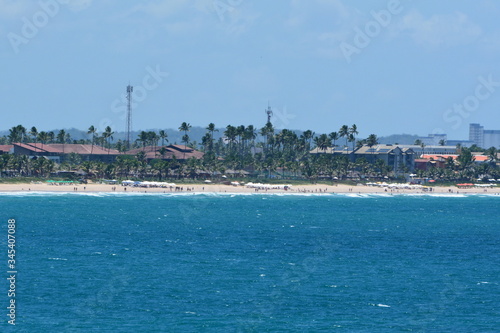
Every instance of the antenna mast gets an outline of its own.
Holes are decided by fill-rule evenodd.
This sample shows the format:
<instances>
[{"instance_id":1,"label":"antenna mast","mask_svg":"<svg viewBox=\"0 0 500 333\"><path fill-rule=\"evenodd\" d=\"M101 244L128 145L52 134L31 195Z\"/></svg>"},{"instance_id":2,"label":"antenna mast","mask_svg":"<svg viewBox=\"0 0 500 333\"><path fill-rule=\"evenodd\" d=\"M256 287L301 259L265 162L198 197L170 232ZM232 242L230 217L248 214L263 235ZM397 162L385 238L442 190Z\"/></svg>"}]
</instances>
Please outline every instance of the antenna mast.
<instances>
[{"instance_id":1,"label":"antenna mast","mask_svg":"<svg viewBox=\"0 0 500 333\"><path fill-rule=\"evenodd\" d=\"M271 121L271 117L273 116L273 112L269 104L268 105L267 111L266 109L265 112L267 115L267 123L270 123Z\"/></svg>"},{"instance_id":2,"label":"antenna mast","mask_svg":"<svg viewBox=\"0 0 500 333\"><path fill-rule=\"evenodd\" d=\"M132 107L131 109L132 98L133 86L129 85L127 87L127 141L126 146L127 144L127 149L130 149L131 145L131 140L132 120Z\"/></svg>"}]
</instances>

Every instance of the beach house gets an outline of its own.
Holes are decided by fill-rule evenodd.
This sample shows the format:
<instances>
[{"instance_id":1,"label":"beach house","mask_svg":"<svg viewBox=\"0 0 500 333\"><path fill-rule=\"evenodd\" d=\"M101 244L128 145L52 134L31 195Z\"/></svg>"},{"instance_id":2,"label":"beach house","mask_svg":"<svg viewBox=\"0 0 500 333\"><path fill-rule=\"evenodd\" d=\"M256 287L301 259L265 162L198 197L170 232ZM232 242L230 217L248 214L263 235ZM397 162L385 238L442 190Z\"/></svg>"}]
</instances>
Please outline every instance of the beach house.
<instances>
[{"instance_id":1,"label":"beach house","mask_svg":"<svg viewBox=\"0 0 500 333\"><path fill-rule=\"evenodd\" d=\"M13 148L12 152L17 155L26 155L31 158L38 157L45 157L57 163L61 163L66 161L76 153L80 157L82 161L100 161L109 163L114 161L119 154L118 150L104 148L96 145L84 144L54 144L32 143L13 143Z\"/></svg>"}]
</instances>

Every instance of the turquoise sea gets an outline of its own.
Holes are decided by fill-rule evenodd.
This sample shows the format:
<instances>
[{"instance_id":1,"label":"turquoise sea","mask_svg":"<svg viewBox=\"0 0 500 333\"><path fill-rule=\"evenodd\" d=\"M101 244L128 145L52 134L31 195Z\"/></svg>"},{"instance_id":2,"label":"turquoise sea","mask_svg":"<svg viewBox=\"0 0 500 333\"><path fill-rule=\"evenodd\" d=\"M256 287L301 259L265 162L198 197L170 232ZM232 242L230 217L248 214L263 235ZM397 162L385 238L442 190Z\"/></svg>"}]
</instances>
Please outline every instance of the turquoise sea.
<instances>
[{"instance_id":1,"label":"turquoise sea","mask_svg":"<svg viewBox=\"0 0 500 333\"><path fill-rule=\"evenodd\" d=\"M16 332L498 332L500 328L500 196L361 195L171 194L54 194L30 193L26 194L0 194L2 284L0 295L1 315L0 332ZM16 326L8 325L7 221L10 217L16 219Z\"/></svg>"}]
</instances>

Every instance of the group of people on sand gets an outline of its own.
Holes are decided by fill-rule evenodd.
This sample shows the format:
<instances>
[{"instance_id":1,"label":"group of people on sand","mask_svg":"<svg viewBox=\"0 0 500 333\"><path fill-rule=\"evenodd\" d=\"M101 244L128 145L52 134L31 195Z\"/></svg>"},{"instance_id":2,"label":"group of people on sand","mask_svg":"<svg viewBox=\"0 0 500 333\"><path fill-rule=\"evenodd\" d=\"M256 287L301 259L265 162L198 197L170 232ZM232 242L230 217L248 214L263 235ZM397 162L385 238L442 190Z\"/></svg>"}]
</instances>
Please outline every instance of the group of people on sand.
<instances>
[{"instance_id":1,"label":"group of people on sand","mask_svg":"<svg viewBox=\"0 0 500 333\"><path fill-rule=\"evenodd\" d=\"M303 193L327 193L328 191L328 190L326 187L323 191L323 189L315 189L314 191L312 190L301 189L297 189L298 192Z\"/></svg>"},{"instance_id":2,"label":"group of people on sand","mask_svg":"<svg viewBox=\"0 0 500 333\"><path fill-rule=\"evenodd\" d=\"M74 187L73 190L73 191L77 192L75 191L78 191L78 187ZM86 190L86 188L84 185L83 190Z\"/></svg>"}]
</instances>

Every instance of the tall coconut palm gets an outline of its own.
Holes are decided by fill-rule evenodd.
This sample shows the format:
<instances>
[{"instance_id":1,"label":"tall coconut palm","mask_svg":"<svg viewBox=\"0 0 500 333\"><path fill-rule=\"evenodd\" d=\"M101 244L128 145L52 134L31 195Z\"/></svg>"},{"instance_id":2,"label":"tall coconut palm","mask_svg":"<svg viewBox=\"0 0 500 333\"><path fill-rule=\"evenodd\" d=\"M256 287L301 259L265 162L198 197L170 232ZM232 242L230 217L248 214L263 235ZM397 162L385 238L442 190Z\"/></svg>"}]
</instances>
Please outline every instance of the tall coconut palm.
<instances>
[{"instance_id":1,"label":"tall coconut palm","mask_svg":"<svg viewBox=\"0 0 500 333\"><path fill-rule=\"evenodd\" d=\"M209 149L207 150L211 151L213 150L214 132L218 132L218 129L215 128L215 124L214 123L210 123L206 128L206 129L209 133L209 137L207 142L209 145L208 144Z\"/></svg>"},{"instance_id":2,"label":"tall coconut palm","mask_svg":"<svg viewBox=\"0 0 500 333\"><path fill-rule=\"evenodd\" d=\"M345 137L346 139L345 147L349 146L347 145L349 132L349 127L347 125L343 125L339 130L339 136L340 138Z\"/></svg>"},{"instance_id":3,"label":"tall coconut palm","mask_svg":"<svg viewBox=\"0 0 500 333\"><path fill-rule=\"evenodd\" d=\"M19 142L23 143L25 141L26 133L26 128L21 125L17 125L8 130L10 131L10 134L8 136L9 140L11 143L15 142Z\"/></svg>"},{"instance_id":4,"label":"tall coconut palm","mask_svg":"<svg viewBox=\"0 0 500 333\"><path fill-rule=\"evenodd\" d=\"M141 131L139 134L137 139L135 140L142 144L143 150L144 152L145 150L145 148L148 142L148 133L145 131Z\"/></svg>"},{"instance_id":5,"label":"tall coconut palm","mask_svg":"<svg viewBox=\"0 0 500 333\"><path fill-rule=\"evenodd\" d=\"M93 149L95 141L95 140L97 133L97 129L92 125L91 125L88 130L87 133L92 135L92 141L91 154L93 154Z\"/></svg>"},{"instance_id":6,"label":"tall coconut palm","mask_svg":"<svg viewBox=\"0 0 500 333\"><path fill-rule=\"evenodd\" d=\"M38 139L41 143L42 145L42 149L43 151L43 146L50 138L49 134L47 132L43 131L42 131L38 133Z\"/></svg>"},{"instance_id":7,"label":"tall coconut palm","mask_svg":"<svg viewBox=\"0 0 500 333\"><path fill-rule=\"evenodd\" d=\"M210 123L207 127L206 130L210 132L213 140L213 134L214 132L218 132L218 129L215 128L215 124L214 123Z\"/></svg>"},{"instance_id":8,"label":"tall coconut palm","mask_svg":"<svg viewBox=\"0 0 500 333\"><path fill-rule=\"evenodd\" d=\"M352 142L353 144L352 151L354 151L355 145L355 138L354 134L350 133L348 136L348 142Z\"/></svg>"},{"instance_id":9,"label":"tall coconut palm","mask_svg":"<svg viewBox=\"0 0 500 333\"><path fill-rule=\"evenodd\" d=\"M253 125L249 125L246 129L244 135L245 140L250 142L251 148L254 144L254 141L257 137L257 132Z\"/></svg>"},{"instance_id":10,"label":"tall coconut palm","mask_svg":"<svg viewBox=\"0 0 500 333\"><path fill-rule=\"evenodd\" d=\"M184 132L184 134L181 141L184 142L186 149L188 142L189 144L189 137L187 133L189 132L192 126L189 123L183 122L179 128L179 131ZM185 161L185 150L184 148L183 158Z\"/></svg>"},{"instance_id":11,"label":"tall coconut palm","mask_svg":"<svg viewBox=\"0 0 500 333\"><path fill-rule=\"evenodd\" d=\"M30 131L29 133L32 137L35 143L35 154L36 156L37 149L38 133L37 127L33 126Z\"/></svg>"},{"instance_id":12,"label":"tall coconut palm","mask_svg":"<svg viewBox=\"0 0 500 333\"><path fill-rule=\"evenodd\" d=\"M307 130L303 132L301 136L308 144L308 145L307 149L310 150L311 145L311 141L313 138L315 134L314 132L310 130Z\"/></svg>"},{"instance_id":13,"label":"tall coconut palm","mask_svg":"<svg viewBox=\"0 0 500 333\"><path fill-rule=\"evenodd\" d=\"M156 151L156 148L158 144L159 138L160 138L156 132L152 131L151 131L149 132L148 133L148 137L149 141L151 144L151 151Z\"/></svg>"},{"instance_id":14,"label":"tall coconut palm","mask_svg":"<svg viewBox=\"0 0 500 333\"><path fill-rule=\"evenodd\" d=\"M55 142L62 144L63 144L63 154L65 151L65 145L66 133L64 129L61 129L58 133L56 139L58 140Z\"/></svg>"},{"instance_id":15,"label":"tall coconut palm","mask_svg":"<svg viewBox=\"0 0 500 333\"><path fill-rule=\"evenodd\" d=\"M178 127L179 131L184 132L184 135L187 135L187 132L189 132L192 126L189 123L183 122L179 128Z\"/></svg>"},{"instance_id":16,"label":"tall coconut palm","mask_svg":"<svg viewBox=\"0 0 500 333\"><path fill-rule=\"evenodd\" d=\"M376 135L374 134L370 134L366 140L366 144L368 145L370 149L375 145L378 144L378 139ZM373 150L372 153L372 164L373 162Z\"/></svg>"},{"instance_id":17,"label":"tall coconut palm","mask_svg":"<svg viewBox=\"0 0 500 333\"><path fill-rule=\"evenodd\" d=\"M260 134L266 138L266 149L269 149L270 143L271 140L274 133L274 128L271 122L267 122L265 126L264 127L260 129Z\"/></svg>"},{"instance_id":18,"label":"tall coconut palm","mask_svg":"<svg viewBox=\"0 0 500 333\"><path fill-rule=\"evenodd\" d=\"M226 128L225 132L224 130L224 135L228 141L229 143L229 153L232 153L234 148L234 144L238 135L238 133L237 128L231 125L228 125Z\"/></svg>"},{"instance_id":19,"label":"tall coconut palm","mask_svg":"<svg viewBox=\"0 0 500 333\"><path fill-rule=\"evenodd\" d=\"M239 125L241 126L236 127L236 133L238 138L239 150L240 154L241 154L244 147L244 136L246 129L247 128L243 125Z\"/></svg>"},{"instance_id":20,"label":"tall coconut palm","mask_svg":"<svg viewBox=\"0 0 500 333\"><path fill-rule=\"evenodd\" d=\"M113 136L114 132L112 130L110 126L108 126L105 129L104 133L103 131L103 138L107 141L108 145L108 156L110 152L111 140L113 140Z\"/></svg>"},{"instance_id":21,"label":"tall coconut palm","mask_svg":"<svg viewBox=\"0 0 500 333\"><path fill-rule=\"evenodd\" d=\"M334 150L336 146L336 142L339 138L339 136L338 132L331 132L329 135L329 137L332 142L332 155L334 151Z\"/></svg>"},{"instance_id":22,"label":"tall coconut palm","mask_svg":"<svg viewBox=\"0 0 500 333\"><path fill-rule=\"evenodd\" d=\"M55 133L52 131L50 131L46 134L48 134L48 141L49 143L53 143L55 138Z\"/></svg>"},{"instance_id":23,"label":"tall coconut palm","mask_svg":"<svg viewBox=\"0 0 500 333\"><path fill-rule=\"evenodd\" d=\"M167 141L168 143L168 138L167 140L168 135L166 131L164 130L160 130L159 133L159 137L161 138L162 142L162 147L164 146L164 142Z\"/></svg>"},{"instance_id":24,"label":"tall coconut palm","mask_svg":"<svg viewBox=\"0 0 500 333\"><path fill-rule=\"evenodd\" d=\"M314 142L319 150L325 151L330 145L330 141L328 135L326 134L321 134L321 135L314 138Z\"/></svg>"},{"instance_id":25,"label":"tall coconut palm","mask_svg":"<svg viewBox=\"0 0 500 333\"><path fill-rule=\"evenodd\" d=\"M349 136L350 142L353 142L353 150L354 152L355 141L356 135L359 134L356 124L353 124L349 130Z\"/></svg>"}]
</instances>

